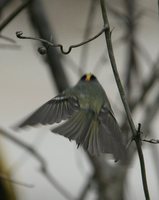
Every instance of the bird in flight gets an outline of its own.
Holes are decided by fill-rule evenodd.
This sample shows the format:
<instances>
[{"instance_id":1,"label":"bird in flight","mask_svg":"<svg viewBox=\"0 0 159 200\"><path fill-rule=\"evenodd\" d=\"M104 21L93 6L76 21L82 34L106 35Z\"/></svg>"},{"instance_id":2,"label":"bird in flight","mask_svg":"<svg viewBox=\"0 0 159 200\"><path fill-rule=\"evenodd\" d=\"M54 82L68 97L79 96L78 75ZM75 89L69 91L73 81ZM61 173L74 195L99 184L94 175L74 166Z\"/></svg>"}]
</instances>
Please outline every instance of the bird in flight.
<instances>
[{"instance_id":1,"label":"bird in flight","mask_svg":"<svg viewBox=\"0 0 159 200\"><path fill-rule=\"evenodd\" d=\"M106 153L113 154L115 160L125 160L126 156L126 148L122 141L122 133L113 113L112 109L106 94L103 88L97 79L93 74L89 73L82 76L81 78L75 86L67 89L52 99L47 102L30 115L28 118L18 125L18 129L27 126L33 126L37 124L41 124L43 125L57 123L61 122L62 120L66 121L50 131L62 135L70 140L75 140L77 145L77 146L82 145L85 150L90 154L96 156Z\"/></svg>"}]
</instances>

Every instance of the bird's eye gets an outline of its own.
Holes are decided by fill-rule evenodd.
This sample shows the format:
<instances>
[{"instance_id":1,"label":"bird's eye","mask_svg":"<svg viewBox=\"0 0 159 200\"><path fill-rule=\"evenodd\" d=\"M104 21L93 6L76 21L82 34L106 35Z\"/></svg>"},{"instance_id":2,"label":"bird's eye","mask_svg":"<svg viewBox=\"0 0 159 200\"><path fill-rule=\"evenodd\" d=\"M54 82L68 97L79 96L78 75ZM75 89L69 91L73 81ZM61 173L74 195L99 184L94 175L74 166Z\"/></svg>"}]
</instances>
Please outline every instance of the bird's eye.
<instances>
[{"instance_id":1,"label":"bird's eye","mask_svg":"<svg viewBox=\"0 0 159 200\"><path fill-rule=\"evenodd\" d=\"M97 78L93 75L92 74L90 80L95 80Z\"/></svg>"},{"instance_id":2,"label":"bird's eye","mask_svg":"<svg viewBox=\"0 0 159 200\"><path fill-rule=\"evenodd\" d=\"M86 80L87 77L86 74L82 76L81 79L82 80Z\"/></svg>"}]
</instances>

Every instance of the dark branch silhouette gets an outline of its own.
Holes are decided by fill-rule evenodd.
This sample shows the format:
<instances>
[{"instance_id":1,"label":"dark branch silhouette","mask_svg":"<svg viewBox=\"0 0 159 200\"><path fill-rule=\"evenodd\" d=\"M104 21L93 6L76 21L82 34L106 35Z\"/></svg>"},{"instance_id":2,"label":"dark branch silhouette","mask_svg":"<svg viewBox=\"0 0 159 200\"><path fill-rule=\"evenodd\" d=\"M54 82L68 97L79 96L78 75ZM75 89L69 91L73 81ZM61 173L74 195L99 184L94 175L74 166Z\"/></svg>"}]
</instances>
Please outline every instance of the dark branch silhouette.
<instances>
[{"instance_id":1,"label":"dark branch silhouette","mask_svg":"<svg viewBox=\"0 0 159 200\"><path fill-rule=\"evenodd\" d=\"M105 31L105 37L108 50L108 52L114 75L118 88L120 94L125 110L130 127L133 135L133 137L139 138L136 136L138 136L134 123L132 119L130 110L125 94L125 92L121 83L121 82L117 68L112 45L111 38L111 34L108 20L107 15L105 4L104 0L100 0L101 7L104 24L107 28ZM139 157L141 170L143 186L145 195L145 198L148 200L150 199L149 194L146 175L145 164L142 150L141 146L140 142L141 143L140 139L135 139L137 149Z\"/></svg>"}]
</instances>

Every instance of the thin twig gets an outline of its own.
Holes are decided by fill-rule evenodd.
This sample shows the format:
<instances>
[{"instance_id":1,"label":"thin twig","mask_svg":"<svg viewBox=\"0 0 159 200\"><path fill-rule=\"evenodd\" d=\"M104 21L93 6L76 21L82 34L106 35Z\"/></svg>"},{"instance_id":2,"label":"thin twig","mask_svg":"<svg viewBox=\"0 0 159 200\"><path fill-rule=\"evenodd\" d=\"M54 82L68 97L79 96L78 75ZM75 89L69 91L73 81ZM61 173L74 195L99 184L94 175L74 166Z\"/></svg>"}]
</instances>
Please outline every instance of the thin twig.
<instances>
[{"instance_id":1,"label":"thin twig","mask_svg":"<svg viewBox=\"0 0 159 200\"><path fill-rule=\"evenodd\" d=\"M105 37L107 45L108 51L109 56L115 79L117 84L120 95L123 103L128 120L133 136L134 137L136 138L137 134L134 123L132 119L130 110L125 94L118 72L114 55L111 39L111 35L110 28L108 20L105 6L105 2L104 0L100 0L100 2L102 13L104 24L107 28L105 31ZM135 139L137 149L139 157L141 170L143 186L145 195L145 198L148 200L150 199L149 194L146 175L145 164L142 150L140 142L142 142L138 139Z\"/></svg>"},{"instance_id":2,"label":"thin twig","mask_svg":"<svg viewBox=\"0 0 159 200\"><path fill-rule=\"evenodd\" d=\"M40 170L44 177L49 181L51 185L59 191L65 198L69 200L73 200L74 199L71 194L62 187L49 171L47 165L47 164L44 158L31 146L20 140L14 136L10 134L10 131L6 130L1 127L0 128L0 134L2 135L13 142L17 145L23 148L33 156L40 164Z\"/></svg>"},{"instance_id":3,"label":"thin twig","mask_svg":"<svg viewBox=\"0 0 159 200\"><path fill-rule=\"evenodd\" d=\"M24 151L18 159L11 165L7 171L10 172L15 175L16 172L18 172L20 167L26 163L24 162L27 162L29 158L29 155L28 158L26 154L28 153L25 151L25 148ZM45 136L44 134L39 134L34 140L31 145L35 147L36 147L38 143L38 146L43 140Z\"/></svg>"},{"instance_id":4,"label":"thin twig","mask_svg":"<svg viewBox=\"0 0 159 200\"><path fill-rule=\"evenodd\" d=\"M153 144L159 144L159 139L142 139L142 141L147 142Z\"/></svg>"},{"instance_id":5,"label":"thin twig","mask_svg":"<svg viewBox=\"0 0 159 200\"><path fill-rule=\"evenodd\" d=\"M23 36L23 32L22 31L18 31L16 32L16 36L20 39L29 39L39 41L44 43L48 45L48 47L53 47L58 48L56 47L60 48L61 53L65 54L65 55L70 53L73 48L76 48L81 46L94 40L101 35L105 31L106 27L103 27L101 30L101 31L91 38L85 41L74 45L70 45L68 48L68 50L64 50L64 48L62 44L55 44L47 40L41 38L37 38L33 37Z\"/></svg>"},{"instance_id":6,"label":"thin twig","mask_svg":"<svg viewBox=\"0 0 159 200\"><path fill-rule=\"evenodd\" d=\"M17 10L13 11L14 12L10 14L0 25L0 31L2 31L15 17L25 8L30 4L32 0L29 0L23 3L17 8L15 9Z\"/></svg>"},{"instance_id":7,"label":"thin twig","mask_svg":"<svg viewBox=\"0 0 159 200\"><path fill-rule=\"evenodd\" d=\"M40 167L42 171L46 171L47 165L45 161L41 155L31 146L20 140L14 136L10 134L10 131L5 129L1 127L0 128L0 134L2 134L2 135L16 144L21 147L28 151L40 164Z\"/></svg>"}]
</instances>

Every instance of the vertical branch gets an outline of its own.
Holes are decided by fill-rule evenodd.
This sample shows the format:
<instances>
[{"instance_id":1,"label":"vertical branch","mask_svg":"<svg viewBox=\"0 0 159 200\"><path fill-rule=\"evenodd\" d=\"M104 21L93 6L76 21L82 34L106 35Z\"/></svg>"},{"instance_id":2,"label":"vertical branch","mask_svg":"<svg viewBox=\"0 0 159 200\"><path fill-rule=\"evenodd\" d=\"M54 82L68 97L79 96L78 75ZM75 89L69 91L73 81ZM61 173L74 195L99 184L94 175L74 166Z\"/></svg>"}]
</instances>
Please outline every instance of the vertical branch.
<instances>
[{"instance_id":1,"label":"vertical branch","mask_svg":"<svg viewBox=\"0 0 159 200\"><path fill-rule=\"evenodd\" d=\"M145 165L141 144L140 138L137 137L138 135L136 131L134 123L132 119L130 109L128 103L126 99L125 93L122 85L121 82L118 72L114 55L111 39L111 33L109 24L108 20L105 6L105 2L104 0L100 0L101 9L102 13L103 21L104 21L104 25L108 27L107 28L105 31L105 37L108 50L108 52L112 68L114 75L118 88L120 94L125 110L128 120L133 136L135 139L137 149L139 157L141 170L143 186L145 195L145 198L148 200L150 199L149 194L149 190L148 190L146 174Z\"/></svg>"},{"instance_id":2,"label":"vertical branch","mask_svg":"<svg viewBox=\"0 0 159 200\"><path fill-rule=\"evenodd\" d=\"M30 18L34 28L37 30L41 38L42 38L49 41L52 33L52 28L51 28L49 23L48 22L47 17L44 10L43 5L41 0L35 0L33 1L32 1L29 7L29 12ZM66 89L67 85L68 85L68 81L61 63L60 56L56 49L54 48L49 48L48 51L47 56L48 66L50 70L51 74L51 75L55 81L57 88L60 92ZM44 45L47 47L47 46L45 43Z\"/></svg>"},{"instance_id":3,"label":"vertical branch","mask_svg":"<svg viewBox=\"0 0 159 200\"><path fill-rule=\"evenodd\" d=\"M125 85L127 89L127 95L128 101L129 103L131 99L132 87L132 82L133 74L138 71L137 70L138 66L135 50L136 43L135 36L137 26L135 14L136 10L136 0L130 1L132 0L125 0L125 4L127 9L127 16L125 16L128 22L125 24L127 31L126 35L127 34L126 38L127 38L126 40L128 44L128 49L126 50L130 52L127 53L127 55L126 72ZM135 76L137 75L136 73Z\"/></svg>"}]
</instances>

